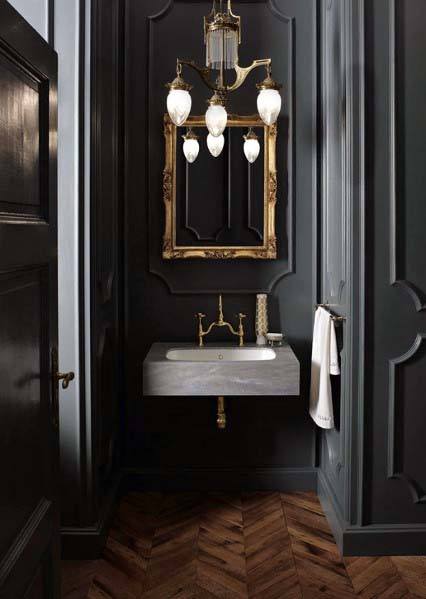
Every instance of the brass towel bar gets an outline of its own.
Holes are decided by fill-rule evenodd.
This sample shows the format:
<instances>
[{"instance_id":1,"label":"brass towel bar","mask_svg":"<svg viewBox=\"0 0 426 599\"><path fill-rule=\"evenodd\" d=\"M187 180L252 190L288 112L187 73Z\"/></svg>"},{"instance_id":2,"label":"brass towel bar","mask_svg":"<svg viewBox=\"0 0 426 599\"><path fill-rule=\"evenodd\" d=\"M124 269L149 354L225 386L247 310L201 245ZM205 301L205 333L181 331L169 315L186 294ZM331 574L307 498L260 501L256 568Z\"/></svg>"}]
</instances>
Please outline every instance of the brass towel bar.
<instances>
[{"instance_id":1,"label":"brass towel bar","mask_svg":"<svg viewBox=\"0 0 426 599\"><path fill-rule=\"evenodd\" d=\"M341 322L346 321L346 317L344 316L339 316L335 315L332 313L330 308L331 308L330 304L324 303L322 304L316 304L316 308L322 307L323 308L329 312L330 312L332 320L336 322Z\"/></svg>"}]
</instances>

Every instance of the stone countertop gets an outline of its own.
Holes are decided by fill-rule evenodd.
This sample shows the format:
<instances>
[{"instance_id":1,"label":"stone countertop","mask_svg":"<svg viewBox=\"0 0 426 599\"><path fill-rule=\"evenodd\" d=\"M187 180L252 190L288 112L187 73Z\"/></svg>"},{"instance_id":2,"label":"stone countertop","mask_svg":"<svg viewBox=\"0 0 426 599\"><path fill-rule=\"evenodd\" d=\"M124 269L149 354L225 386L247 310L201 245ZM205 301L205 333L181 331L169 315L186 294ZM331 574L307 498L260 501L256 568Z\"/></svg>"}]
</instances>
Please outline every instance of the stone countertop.
<instances>
[{"instance_id":1,"label":"stone countertop","mask_svg":"<svg viewBox=\"0 0 426 599\"><path fill-rule=\"evenodd\" d=\"M280 347L273 347L277 357L272 360L207 362L175 361L165 358L169 349L198 348L194 343L166 343L153 343L143 363L143 396L150 396L297 396L300 392L300 367L299 362L290 346L286 342ZM231 343L206 344L206 349L237 347ZM259 347L254 344L245 344L244 348Z\"/></svg>"}]
</instances>

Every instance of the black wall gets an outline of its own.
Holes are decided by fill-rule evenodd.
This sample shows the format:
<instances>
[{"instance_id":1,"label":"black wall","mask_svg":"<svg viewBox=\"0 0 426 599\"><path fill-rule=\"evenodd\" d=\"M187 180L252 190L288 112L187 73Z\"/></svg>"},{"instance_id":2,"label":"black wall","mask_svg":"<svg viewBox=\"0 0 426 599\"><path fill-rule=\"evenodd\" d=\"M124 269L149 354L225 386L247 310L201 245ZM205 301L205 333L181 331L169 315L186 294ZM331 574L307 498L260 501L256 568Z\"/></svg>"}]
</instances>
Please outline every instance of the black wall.
<instances>
[{"instance_id":1,"label":"black wall","mask_svg":"<svg viewBox=\"0 0 426 599\"><path fill-rule=\"evenodd\" d=\"M243 43L241 47L241 63L247 64L256 57L273 56L275 77L284 83L283 111L278 124L280 136L278 162L280 182L278 212L279 259L275 261L162 261L161 244L163 229L162 172L164 164L164 143L162 125L167 91L163 84L173 79L176 56L203 59L202 16L210 10L211 2L168 2L127 0L125 7L125 176L124 210L126 327L125 347L127 411L127 466L151 472L156 483L174 480L177 486L182 485L182 472L197 472L205 484L225 485L224 469L231 469L234 482L242 471L250 471L245 481L246 486L276 486L278 478L282 484L294 484L300 488L314 485L315 439L313 427L307 413L307 391L313 308L316 298L316 281L317 123L316 48L317 26L316 2L291 0L235 2L235 10L243 18ZM247 327L250 339L254 339L255 291L270 291L271 329L285 332L302 364L302 398L231 398L228 403L229 429L218 433L215 423L215 398L142 398L142 360L154 341L191 341L195 339L195 313L202 310L212 318L216 315L218 290L224 291L225 316L233 317L239 310L248 314ZM251 76L232 100L232 112L250 113L255 111L256 83L264 74L259 73ZM186 78L195 85L193 114L204 113L209 91L189 72Z\"/></svg>"}]
</instances>

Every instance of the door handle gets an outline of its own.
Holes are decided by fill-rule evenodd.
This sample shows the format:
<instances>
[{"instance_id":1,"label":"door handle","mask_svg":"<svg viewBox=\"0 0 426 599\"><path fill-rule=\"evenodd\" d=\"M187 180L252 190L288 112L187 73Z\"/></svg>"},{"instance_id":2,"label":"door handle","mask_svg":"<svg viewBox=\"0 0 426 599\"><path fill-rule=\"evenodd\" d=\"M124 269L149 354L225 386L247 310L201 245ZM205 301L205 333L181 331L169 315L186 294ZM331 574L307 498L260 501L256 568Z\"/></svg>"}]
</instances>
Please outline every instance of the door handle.
<instances>
[{"instance_id":1,"label":"door handle","mask_svg":"<svg viewBox=\"0 0 426 599\"><path fill-rule=\"evenodd\" d=\"M67 389L71 381L74 380L75 376L74 372L71 371L67 373L62 373L56 372L55 377L58 384L62 379L62 389Z\"/></svg>"},{"instance_id":2,"label":"door handle","mask_svg":"<svg viewBox=\"0 0 426 599\"><path fill-rule=\"evenodd\" d=\"M62 381L62 388L67 389L71 381L75 379L75 374L71 371L67 373L60 373L58 365L58 353L56 347L53 347L51 355L51 365L52 397L52 419L54 427L58 430L59 424L59 389L58 391L59 381Z\"/></svg>"}]
</instances>

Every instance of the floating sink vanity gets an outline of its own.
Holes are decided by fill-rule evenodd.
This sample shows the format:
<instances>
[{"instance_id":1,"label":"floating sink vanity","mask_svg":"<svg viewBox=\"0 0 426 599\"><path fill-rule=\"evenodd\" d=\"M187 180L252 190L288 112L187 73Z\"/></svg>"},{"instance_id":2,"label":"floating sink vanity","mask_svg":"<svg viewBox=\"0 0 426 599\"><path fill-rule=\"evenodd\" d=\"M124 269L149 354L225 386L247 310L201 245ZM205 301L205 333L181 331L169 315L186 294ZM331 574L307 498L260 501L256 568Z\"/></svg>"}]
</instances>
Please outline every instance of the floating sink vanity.
<instances>
[{"instance_id":1,"label":"floating sink vanity","mask_svg":"<svg viewBox=\"0 0 426 599\"><path fill-rule=\"evenodd\" d=\"M288 344L273 348L259 347L253 344L247 344L242 348L231 344L209 345L201 348L189 343L154 343L143 363L143 392L145 396L236 396L240 395L261 396L289 396L299 395L300 369L298 360Z\"/></svg>"},{"instance_id":2,"label":"floating sink vanity","mask_svg":"<svg viewBox=\"0 0 426 599\"><path fill-rule=\"evenodd\" d=\"M203 325L204 314L198 312L198 346L188 343L154 343L143 363L143 396L217 396L218 402L217 425L222 429L226 427L224 396L292 396L299 395L300 367L298 360L289 345L285 343L278 347L271 348L244 343L243 313L238 314L239 323L237 329L224 319L223 311L222 296L219 296L218 318L204 330ZM238 347L233 344L209 344L205 346L205 339L215 327L227 328L231 335L238 337Z\"/></svg>"}]
</instances>

